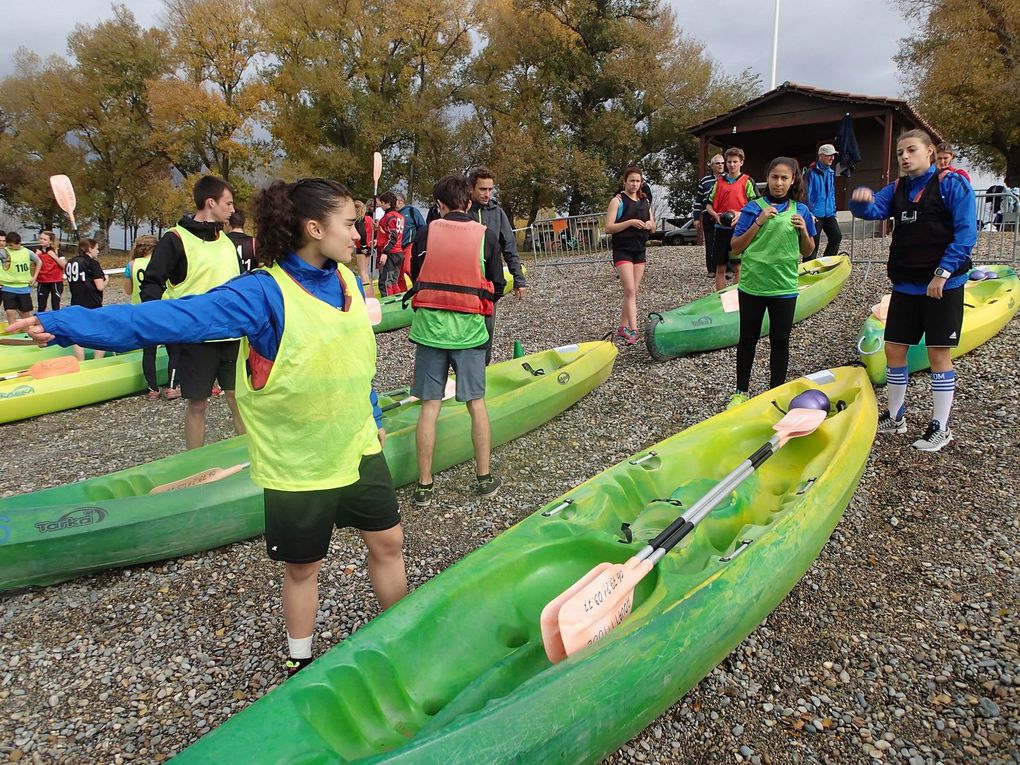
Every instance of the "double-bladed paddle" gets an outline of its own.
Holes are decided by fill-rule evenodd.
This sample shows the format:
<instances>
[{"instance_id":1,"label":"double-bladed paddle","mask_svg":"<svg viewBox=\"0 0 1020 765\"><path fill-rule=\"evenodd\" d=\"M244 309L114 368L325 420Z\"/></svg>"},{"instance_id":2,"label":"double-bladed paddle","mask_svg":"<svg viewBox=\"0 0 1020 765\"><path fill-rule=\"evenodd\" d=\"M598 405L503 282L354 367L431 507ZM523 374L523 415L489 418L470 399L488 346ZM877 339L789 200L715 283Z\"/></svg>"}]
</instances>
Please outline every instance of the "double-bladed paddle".
<instances>
[{"instance_id":1,"label":"double-bladed paddle","mask_svg":"<svg viewBox=\"0 0 1020 765\"><path fill-rule=\"evenodd\" d=\"M551 662L556 663L604 637L621 623L631 613L636 586L662 557L681 540L731 492L790 439L808 435L815 431L825 418L828 410L827 402L825 408L792 408L774 427L775 435L726 476L711 490L649 542L647 546L624 564L601 563L562 594L546 605L541 614L541 628L546 654ZM820 391L811 391L824 397Z\"/></svg>"},{"instance_id":2,"label":"double-bladed paddle","mask_svg":"<svg viewBox=\"0 0 1020 765\"><path fill-rule=\"evenodd\" d=\"M25 376L37 379L42 379L80 371L80 364L74 356L63 356L37 362L25 370L20 371L0 376L0 381L9 380Z\"/></svg>"}]
</instances>

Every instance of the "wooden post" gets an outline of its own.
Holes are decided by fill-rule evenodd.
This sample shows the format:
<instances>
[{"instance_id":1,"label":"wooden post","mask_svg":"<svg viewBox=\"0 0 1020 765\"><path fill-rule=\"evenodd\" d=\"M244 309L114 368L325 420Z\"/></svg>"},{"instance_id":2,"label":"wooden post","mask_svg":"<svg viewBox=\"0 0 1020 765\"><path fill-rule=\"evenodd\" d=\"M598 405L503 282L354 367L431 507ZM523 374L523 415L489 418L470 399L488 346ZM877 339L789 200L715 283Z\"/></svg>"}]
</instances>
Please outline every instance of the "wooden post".
<instances>
[{"instance_id":1,"label":"wooden post","mask_svg":"<svg viewBox=\"0 0 1020 765\"><path fill-rule=\"evenodd\" d=\"M706 171L708 160L708 156L709 140L707 136L703 135L699 137L698 162L699 171L695 174L695 178L699 181ZM705 243L703 231L699 227L697 230L697 237L696 244L703 247Z\"/></svg>"}]
</instances>

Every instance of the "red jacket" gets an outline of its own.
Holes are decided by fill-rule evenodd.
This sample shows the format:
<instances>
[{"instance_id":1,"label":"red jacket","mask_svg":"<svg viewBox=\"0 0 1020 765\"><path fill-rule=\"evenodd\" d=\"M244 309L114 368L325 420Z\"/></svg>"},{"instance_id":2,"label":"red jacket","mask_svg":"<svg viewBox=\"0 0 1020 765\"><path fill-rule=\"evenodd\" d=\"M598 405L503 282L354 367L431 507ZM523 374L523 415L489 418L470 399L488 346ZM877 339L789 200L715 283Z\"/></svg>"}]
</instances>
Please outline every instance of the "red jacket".
<instances>
[{"instance_id":1,"label":"red jacket","mask_svg":"<svg viewBox=\"0 0 1020 765\"><path fill-rule=\"evenodd\" d=\"M63 282L64 278L63 268L59 264L56 258L59 257L54 253L41 249L36 252L41 262L41 266L38 274L37 281L41 283L58 283Z\"/></svg>"}]
</instances>

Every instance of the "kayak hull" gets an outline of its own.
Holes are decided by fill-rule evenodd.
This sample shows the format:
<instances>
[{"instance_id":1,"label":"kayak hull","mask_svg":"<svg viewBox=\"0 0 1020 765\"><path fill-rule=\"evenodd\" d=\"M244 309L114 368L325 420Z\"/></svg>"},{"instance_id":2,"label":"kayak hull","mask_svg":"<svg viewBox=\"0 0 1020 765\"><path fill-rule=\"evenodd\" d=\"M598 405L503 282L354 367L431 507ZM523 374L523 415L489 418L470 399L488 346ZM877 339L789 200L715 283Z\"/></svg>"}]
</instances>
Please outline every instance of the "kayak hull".
<instances>
[{"instance_id":1,"label":"kayak hull","mask_svg":"<svg viewBox=\"0 0 1020 765\"><path fill-rule=\"evenodd\" d=\"M865 467L878 420L874 392L862 369L840 368L823 384L801 378L697 425L588 480L435 577L278 688L225 723L178 756L175 763L273 763L277 765L353 763L594 763L627 741L700 680L786 596L816 557L849 503ZM781 416L771 401L785 407L794 395L816 385L846 404L810 435L791 441L746 480L639 584L631 616L599 642L553 666L545 656L538 622L542 607L603 560L621 564L680 512L665 497L689 506L772 434L771 427ZM635 541L622 545L620 523L629 523Z\"/></svg>"},{"instance_id":2,"label":"kayak hull","mask_svg":"<svg viewBox=\"0 0 1020 765\"><path fill-rule=\"evenodd\" d=\"M691 354L734 346L739 341L739 311L724 311L721 296L738 289L738 285L731 286L673 310L650 314L645 335L647 347L651 356L660 361ZM794 319L796 323L816 313L832 302L850 275L851 265L848 256L822 257L802 264L799 271L799 291ZM769 319L766 315L762 324L762 337L769 332Z\"/></svg>"},{"instance_id":3,"label":"kayak hull","mask_svg":"<svg viewBox=\"0 0 1020 765\"><path fill-rule=\"evenodd\" d=\"M24 377L0 382L0 423L13 422L41 415L75 408L134 394L147 388L142 369L142 350L107 356L82 362L80 371L42 379ZM165 348L160 347L156 357L156 371L159 384L166 384L168 357Z\"/></svg>"},{"instance_id":4,"label":"kayak hull","mask_svg":"<svg viewBox=\"0 0 1020 765\"><path fill-rule=\"evenodd\" d=\"M147 493L154 487L215 467L228 468L248 461L247 438L239 436L109 475L0 500L0 590L51 584L95 571L170 558L204 550L259 535L264 531L262 490L251 483L248 469L219 481L156 495ZM487 367L487 400L494 446L514 439L564 411L608 378L617 352L611 342L596 342L573 346L576 350L550 350ZM410 403L383 414L387 437L384 451L396 486L407 484L418 478L414 438L419 406ZM471 458L470 417L465 406L451 399L443 403L438 423L433 469L442 470ZM407 389L379 399L382 405L408 395ZM535 378L522 367L524 363L548 373Z\"/></svg>"},{"instance_id":5,"label":"kayak hull","mask_svg":"<svg viewBox=\"0 0 1020 765\"><path fill-rule=\"evenodd\" d=\"M980 266L981 270L997 272L998 278L972 282L967 282L963 323L959 345L951 350L951 358L957 358L982 345L1000 332L1020 308L1020 279L1012 267L1001 265L997 266ZM887 367L884 349L885 322L872 314L865 321L859 334L857 348L859 359L865 367L872 382L876 385L885 385L887 381ZM909 374L930 368L926 346L923 337L921 343L908 347L907 362Z\"/></svg>"}]
</instances>

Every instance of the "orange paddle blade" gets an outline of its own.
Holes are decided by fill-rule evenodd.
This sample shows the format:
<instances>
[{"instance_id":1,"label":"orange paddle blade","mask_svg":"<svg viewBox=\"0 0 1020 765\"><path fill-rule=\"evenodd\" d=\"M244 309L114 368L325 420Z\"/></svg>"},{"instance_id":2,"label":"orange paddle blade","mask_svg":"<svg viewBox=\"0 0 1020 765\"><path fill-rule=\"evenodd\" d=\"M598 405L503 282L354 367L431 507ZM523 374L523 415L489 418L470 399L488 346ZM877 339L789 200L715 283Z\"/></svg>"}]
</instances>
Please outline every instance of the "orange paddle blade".
<instances>
[{"instance_id":1,"label":"orange paddle blade","mask_svg":"<svg viewBox=\"0 0 1020 765\"><path fill-rule=\"evenodd\" d=\"M50 184L56 201L58 205L62 210L70 215L74 212L76 205L76 195L72 184L68 176L64 175L55 175L50 177Z\"/></svg>"},{"instance_id":2,"label":"orange paddle blade","mask_svg":"<svg viewBox=\"0 0 1020 765\"><path fill-rule=\"evenodd\" d=\"M156 494L168 492L200 485L224 479L239 472L250 465L250 463L243 463L226 468L212 468L178 480L154 487L147 493Z\"/></svg>"},{"instance_id":3,"label":"orange paddle blade","mask_svg":"<svg viewBox=\"0 0 1020 765\"><path fill-rule=\"evenodd\" d=\"M370 297L365 299L366 307L370 324L377 325L381 323L382 319L382 314L381 304L378 298Z\"/></svg>"},{"instance_id":4,"label":"orange paddle blade","mask_svg":"<svg viewBox=\"0 0 1020 765\"><path fill-rule=\"evenodd\" d=\"M632 610L634 591L638 584L655 565L649 558L636 562L632 559L624 564L611 565L581 588L560 607L558 620L565 653L569 656L603 638L625 620Z\"/></svg>"},{"instance_id":5,"label":"orange paddle blade","mask_svg":"<svg viewBox=\"0 0 1020 765\"><path fill-rule=\"evenodd\" d=\"M739 298L737 289L734 289L723 292L720 296L724 312L734 312L739 311Z\"/></svg>"},{"instance_id":6,"label":"orange paddle blade","mask_svg":"<svg viewBox=\"0 0 1020 765\"><path fill-rule=\"evenodd\" d=\"M567 657L559 625L559 617L562 606L579 591L598 576L614 564L604 562L595 567L568 589L546 605L541 614L540 623L546 655L552 663L557 663Z\"/></svg>"},{"instance_id":7,"label":"orange paddle blade","mask_svg":"<svg viewBox=\"0 0 1020 765\"><path fill-rule=\"evenodd\" d=\"M380 152L375 152L373 155L373 178L376 184L381 176L382 168L382 156Z\"/></svg>"},{"instance_id":8,"label":"orange paddle blade","mask_svg":"<svg viewBox=\"0 0 1020 765\"><path fill-rule=\"evenodd\" d=\"M80 364L74 356L64 356L56 358L43 360L34 364L26 370L2 376L0 380L7 380L27 376L37 379L42 379L80 371Z\"/></svg>"},{"instance_id":9,"label":"orange paddle blade","mask_svg":"<svg viewBox=\"0 0 1020 765\"><path fill-rule=\"evenodd\" d=\"M872 313L875 318L884 323L887 319L888 312L891 295L887 294L881 298L880 302L872 306Z\"/></svg>"},{"instance_id":10,"label":"orange paddle blade","mask_svg":"<svg viewBox=\"0 0 1020 765\"><path fill-rule=\"evenodd\" d=\"M777 423L773 427L779 437L779 442L776 448L783 445L791 438L807 435L817 429L827 416L827 412L821 410L797 408L799 409L792 409Z\"/></svg>"}]
</instances>

